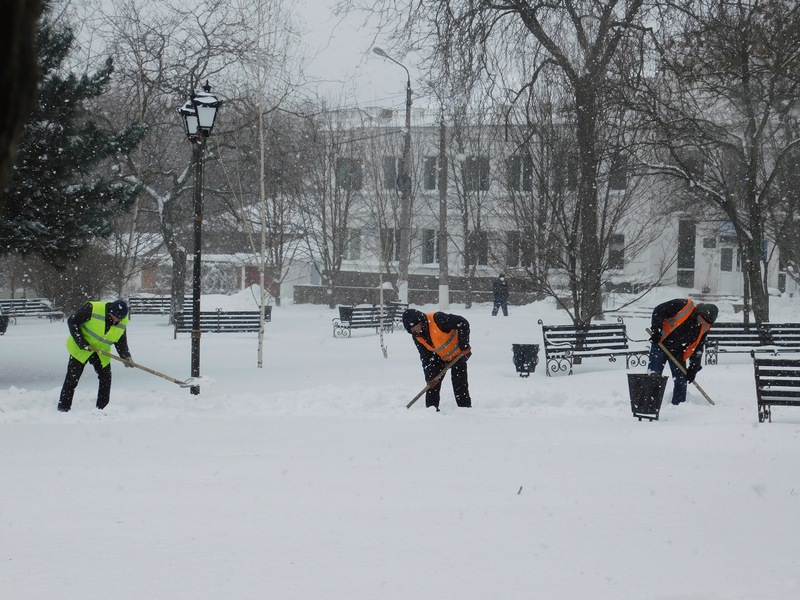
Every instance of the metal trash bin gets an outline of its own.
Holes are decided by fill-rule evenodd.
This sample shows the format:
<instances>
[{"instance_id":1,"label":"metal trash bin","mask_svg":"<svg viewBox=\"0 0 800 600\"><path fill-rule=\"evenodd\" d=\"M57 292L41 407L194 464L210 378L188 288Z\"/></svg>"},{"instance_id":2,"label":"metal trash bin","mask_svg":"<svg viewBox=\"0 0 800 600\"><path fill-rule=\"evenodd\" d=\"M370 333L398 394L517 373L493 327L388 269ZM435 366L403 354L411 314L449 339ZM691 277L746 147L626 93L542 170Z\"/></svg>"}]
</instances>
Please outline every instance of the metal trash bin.
<instances>
[{"instance_id":1,"label":"metal trash bin","mask_svg":"<svg viewBox=\"0 0 800 600\"><path fill-rule=\"evenodd\" d=\"M538 360L539 344L512 344L513 360L516 370L521 377L527 377L534 372Z\"/></svg>"},{"instance_id":2,"label":"metal trash bin","mask_svg":"<svg viewBox=\"0 0 800 600\"><path fill-rule=\"evenodd\" d=\"M633 416L641 421L643 418L651 421L658 420L659 414L668 377L646 373L644 374L628 374L628 383Z\"/></svg>"}]
</instances>

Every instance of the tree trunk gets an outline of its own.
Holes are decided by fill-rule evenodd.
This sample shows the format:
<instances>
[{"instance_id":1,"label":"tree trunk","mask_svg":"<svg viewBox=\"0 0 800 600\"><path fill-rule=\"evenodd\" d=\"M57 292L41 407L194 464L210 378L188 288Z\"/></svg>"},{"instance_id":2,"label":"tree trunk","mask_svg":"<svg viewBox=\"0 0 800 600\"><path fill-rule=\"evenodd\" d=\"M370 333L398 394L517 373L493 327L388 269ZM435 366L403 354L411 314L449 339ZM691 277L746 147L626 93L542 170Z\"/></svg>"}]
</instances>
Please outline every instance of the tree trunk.
<instances>
[{"instance_id":1,"label":"tree trunk","mask_svg":"<svg viewBox=\"0 0 800 600\"><path fill-rule=\"evenodd\" d=\"M580 180L578 185L579 221L580 231L579 266L578 278L571 281L573 296L577 299L574 316L576 324L587 325L591 323L592 319L602 313L601 276L601 259L598 238L598 213L597 166L599 161L596 148L597 140L597 93L591 79L585 78L576 85L577 140L580 158Z\"/></svg>"},{"instance_id":2,"label":"tree trunk","mask_svg":"<svg viewBox=\"0 0 800 600\"><path fill-rule=\"evenodd\" d=\"M4 64L0 74L0 87L3 91L0 103L0 215L3 209L3 193L15 161L16 145L33 106L40 74L37 62L37 54L35 45L37 22L42 9L42 0L10 0L4 4L0 41L0 53L4 58Z\"/></svg>"}]
</instances>

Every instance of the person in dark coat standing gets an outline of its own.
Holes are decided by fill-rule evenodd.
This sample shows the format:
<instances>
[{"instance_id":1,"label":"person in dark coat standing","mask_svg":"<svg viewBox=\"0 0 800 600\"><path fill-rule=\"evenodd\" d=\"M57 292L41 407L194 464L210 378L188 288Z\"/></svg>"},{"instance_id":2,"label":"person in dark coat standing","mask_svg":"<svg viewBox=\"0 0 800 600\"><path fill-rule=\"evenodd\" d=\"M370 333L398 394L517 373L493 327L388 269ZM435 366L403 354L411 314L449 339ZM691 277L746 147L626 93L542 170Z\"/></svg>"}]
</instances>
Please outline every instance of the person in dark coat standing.
<instances>
[{"instance_id":1,"label":"person in dark coat standing","mask_svg":"<svg viewBox=\"0 0 800 600\"><path fill-rule=\"evenodd\" d=\"M92 301L85 304L67 320L70 335L67 339L67 348L70 354L67 372L58 403L58 411L67 412L71 409L74 393L87 362L92 364L98 377L99 383L96 407L102 410L109 404L111 385L111 359L107 356L97 353L96 348L108 353L113 343L120 358L125 359L125 367L134 367L127 341L126 328L129 320L127 304L120 299L113 302Z\"/></svg>"},{"instance_id":2,"label":"person in dark coat standing","mask_svg":"<svg viewBox=\"0 0 800 600\"><path fill-rule=\"evenodd\" d=\"M504 316L508 316L508 311L507 306L509 290L504 274L500 273L497 279L494 280L492 285L493 289L494 301L492 315L494 316L498 315L498 311L501 307Z\"/></svg>"},{"instance_id":3,"label":"person in dark coat standing","mask_svg":"<svg viewBox=\"0 0 800 600\"><path fill-rule=\"evenodd\" d=\"M458 315L439 312L425 314L418 310L409 308L404 311L402 318L406 331L414 337L414 341L419 352L425 378L430 387L426 393L426 407L435 407L439 411L441 380L432 383L436 376L445 368L447 364L460 355L464 356L450 369L452 384L456 402L459 407L472 407L468 384L467 361L471 355L471 348L469 343L470 327L466 319Z\"/></svg>"},{"instance_id":4,"label":"person in dark coat standing","mask_svg":"<svg viewBox=\"0 0 800 600\"><path fill-rule=\"evenodd\" d=\"M661 375L665 364L669 362L673 377L673 390L672 405L678 405L686 400L687 383L692 383L701 368L702 354L708 332L718 315L717 305L704 303L695 304L691 299L675 299L663 303L655 307L652 314L651 341L648 370L652 374ZM687 371L685 376L678 366L671 360L660 346L659 341Z\"/></svg>"}]
</instances>

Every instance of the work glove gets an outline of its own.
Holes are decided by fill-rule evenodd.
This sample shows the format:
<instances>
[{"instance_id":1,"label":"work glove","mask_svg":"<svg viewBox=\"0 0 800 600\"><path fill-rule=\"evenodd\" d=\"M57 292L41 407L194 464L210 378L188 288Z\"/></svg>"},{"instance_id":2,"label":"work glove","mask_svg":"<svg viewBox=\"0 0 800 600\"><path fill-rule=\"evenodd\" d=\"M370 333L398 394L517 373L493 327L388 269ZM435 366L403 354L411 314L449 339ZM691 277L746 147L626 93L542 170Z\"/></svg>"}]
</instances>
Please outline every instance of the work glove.
<instances>
[{"instance_id":1,"label":"work glove","mask_svg":"<svg viewBox=\"0 0 800 600\"><path fill-rule=\"evenodd\" d=\"M662 334L660 330L654 330L649 338L651 342L657 345L661 340L661 336Z\"/></svg>"},{"instance_id":2,"label":"work glove","mask_svg":"<svg viewBox=\"0 0 800 600\"><path fill-rule=\"evenodd\" d=\"M698 372L702 369L702 365L698 363L690 363L685 376L686 380L690 383L694 382L696 376Z\"/></svg>"},{"instance_id":3,"label":"work glove","mask_svg":"<svg viewBox=\"0 0 800 600\"><path fill-rule=\"evenodd\" d=\"M134 368L135 366L133 359L130 356L128 357L123 358L123 363L126 368Z\"/></svg>"},{"instance_id":4,"label":"work glove","mask_svg":"<svg viewBox=\"0 0 800 600\"><path fill-rule=\"evenodd\" d=\"M470 358L471 354L471 347L468 347L464 349L461 349L462 361L466 361Z\"/></svg>"}]
</instances>

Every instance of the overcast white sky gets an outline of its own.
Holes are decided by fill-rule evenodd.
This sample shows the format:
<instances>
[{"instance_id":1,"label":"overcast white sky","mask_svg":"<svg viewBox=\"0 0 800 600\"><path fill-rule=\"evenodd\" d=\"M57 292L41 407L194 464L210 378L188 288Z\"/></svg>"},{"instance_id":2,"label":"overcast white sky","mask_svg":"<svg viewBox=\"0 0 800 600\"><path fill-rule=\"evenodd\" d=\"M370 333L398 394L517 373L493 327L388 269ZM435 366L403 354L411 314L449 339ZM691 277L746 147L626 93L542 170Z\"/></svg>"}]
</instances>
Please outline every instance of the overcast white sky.
<instances>
[{"instance_id":1,"label":"overcast white sky","mask_svg":"<svg viewBox=\"0 0 800 600\"><path fill-rule=\"evenodd\" d=\"M372 52L374 46L381 47L408 68L411 76L415 99L419 98L422 88L422 82L418 80L413 58L392 53L387 36L380 33L376 25L364 25L365 15L355 14L345 17L334 16L332 9L335 0L300 0L295 9L296 18L309 32L306 37L310 55L315 56L309 68L309 74L325 82L320 89L334 98L344 100L347 105L350 99L357 99L361 106L381 106L399 108L404 106L406 75L402 68Z\"/></svg>"}]
</instances>

